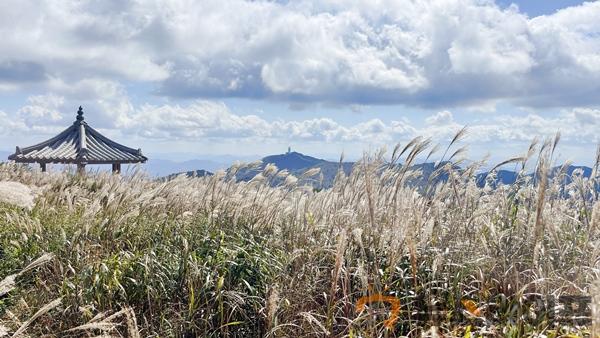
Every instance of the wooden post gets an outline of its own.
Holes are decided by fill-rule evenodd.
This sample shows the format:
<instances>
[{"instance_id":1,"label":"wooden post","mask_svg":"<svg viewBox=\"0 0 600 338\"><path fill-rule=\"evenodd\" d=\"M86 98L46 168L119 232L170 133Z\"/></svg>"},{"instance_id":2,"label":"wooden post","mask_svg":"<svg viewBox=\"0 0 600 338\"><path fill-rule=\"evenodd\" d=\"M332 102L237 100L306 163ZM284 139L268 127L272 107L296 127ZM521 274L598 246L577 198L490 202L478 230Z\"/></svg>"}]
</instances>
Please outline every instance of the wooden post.
<instances>
[{"instance_id":1,"label":"wooden post","mask_svg":"<svg viewBox=\"0 0 600 338\"><path fill-rule=\"evenodd\" d=\"M115 175L116 174L121 172L121 164L119 163L113 163L112 166L112 171Z\"/></svg>"},{"instance_id":2,"label":"wooden post","mask_svg":"<svg viewBox=\"0 0 600 338\"><path fill-rule=\"evenodd\" d=\"M42 172L46 172L46 163L42 163L44 162L40 163L40 167Z\"/></svg>"}]
</instances>

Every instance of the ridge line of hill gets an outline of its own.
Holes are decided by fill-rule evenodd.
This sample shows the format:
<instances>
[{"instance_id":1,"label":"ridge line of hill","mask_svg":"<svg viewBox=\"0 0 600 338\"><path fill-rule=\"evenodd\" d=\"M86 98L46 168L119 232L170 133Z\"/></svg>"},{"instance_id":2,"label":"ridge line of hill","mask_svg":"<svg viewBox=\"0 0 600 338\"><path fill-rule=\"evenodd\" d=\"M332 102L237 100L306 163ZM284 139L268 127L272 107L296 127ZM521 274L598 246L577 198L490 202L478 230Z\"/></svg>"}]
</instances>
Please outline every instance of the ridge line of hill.
<instances>
[{"instance_id":1,"label":"ridge line of hill","mask_svg":"<svg viewBox=\"0 0 600 338\"><path fill-rule=\"evenodd\" d=\"M314 157L297 152L289 152L282 154L270 155L263 158L261 164L254 168L242 168L236 175L237 181L249 181L264 169L267 164L273 164L280 170L286 170L291 174L297 177L301 177L304 172L314 168L320 168L322 176L322 182L318 183L316 179L311 179L309 184L315 185L319 188L330 188L341 165L342 170L348 175L356 162L336 162ZM495 171L495 177L491 184L494 188L501 184L507 185L515 183L520 173L514 171L501 169ZM421 181L414 184L420 184L426 182L435 169L436 164L432 162L424 162L413 165L414 168L422 171L422 176ZM566 169L567 176L571 177L576 170L581 170L582 177L590 177L592 172L592 168L585 166L569 165ZM174 174L167 176L170 178L183 174L190 176L209 176L214 173L204 170L193 170ZM478 186L483 186L490 172L485 171L476 175L476 181ZM551 177L562 167L558 166L551 169ZM447 179L447 175L440 175L438 180L443 181ZM531 173L524 175L532 177ZM570 183L570 178L564 183Z\"/></svg>"}]
</instances>

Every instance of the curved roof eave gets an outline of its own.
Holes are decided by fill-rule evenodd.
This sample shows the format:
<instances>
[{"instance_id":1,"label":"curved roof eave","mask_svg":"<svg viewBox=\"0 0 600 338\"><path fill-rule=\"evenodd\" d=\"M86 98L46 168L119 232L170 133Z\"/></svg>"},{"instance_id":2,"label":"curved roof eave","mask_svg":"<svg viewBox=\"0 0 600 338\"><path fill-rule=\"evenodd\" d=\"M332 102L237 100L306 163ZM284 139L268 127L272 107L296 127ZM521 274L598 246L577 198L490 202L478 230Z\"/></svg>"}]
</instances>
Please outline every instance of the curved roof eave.
<instances>
[{"instance_id":1,"label":"curved roof eave","mask_svg":"<svg viewBox=\"0 0 600 338\"><path fill-rule=\"evenodd\" d=\"M80 163L99 164L122 163L144 163L149 159L141 153L141 149L134 149L111 140L94 129L84 121L82 108L80 106L76 121L69 127L54 137L42 142L29 147L21 148L17 147L15 153L7 158L16 162L25 163ZM63 156L56 156L59 154Z\"/></svg>"}]
</instances>

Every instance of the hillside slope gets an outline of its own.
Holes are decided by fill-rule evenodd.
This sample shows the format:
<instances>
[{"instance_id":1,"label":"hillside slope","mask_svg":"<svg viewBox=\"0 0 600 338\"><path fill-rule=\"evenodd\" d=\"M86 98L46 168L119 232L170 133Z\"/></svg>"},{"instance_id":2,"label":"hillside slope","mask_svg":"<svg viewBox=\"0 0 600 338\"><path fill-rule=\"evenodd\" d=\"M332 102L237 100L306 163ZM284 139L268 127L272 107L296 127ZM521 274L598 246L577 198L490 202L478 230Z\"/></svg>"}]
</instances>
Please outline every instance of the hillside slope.
<instances>
[{"instance_id":1,"label":"hillside slope","mask_svg":"<svg viewBox=\"0 0 600 338\"><path fill-rule=\"evenodd\" d=\"M300 183L306 183L312 185L317 188L328 188L332 186L335 178L339 170L343 170L346 175L349 175L355 162L344 162L342 163L329 161L309 156L296 152L288 152L288 153L263 157L261 165L253 169L245 168L239 171L236 176L237 180L242 181L249 181L260 172L269 164L274 164L280 170L286 170L293 175L300 178L310 169L319 168L321 173L313 177L303 179ZM280 182L276 180L272 183L275 185Z\"/></svg>"}]
</instances>

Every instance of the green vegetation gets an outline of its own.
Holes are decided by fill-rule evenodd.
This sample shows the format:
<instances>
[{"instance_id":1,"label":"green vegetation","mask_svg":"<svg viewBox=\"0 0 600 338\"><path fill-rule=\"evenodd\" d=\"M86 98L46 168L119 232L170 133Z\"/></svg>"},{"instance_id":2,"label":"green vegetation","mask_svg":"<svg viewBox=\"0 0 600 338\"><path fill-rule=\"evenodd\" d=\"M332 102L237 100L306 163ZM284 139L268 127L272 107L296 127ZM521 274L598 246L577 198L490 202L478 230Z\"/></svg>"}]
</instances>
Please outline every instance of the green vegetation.
<instances>
[{"instance_id":1,"label":"green vegetation","mask_svg":"<svg viewBox=\"0 0 600 338\"><path fill-rule=\"evenodd\" d=\"M405 184L419 173L409 171L416 158L429 153L429 140L416 139L403 149L398 146L387 160L383 153L363 158L349 177L340 172L332 188L319 191L296 184L300 181L269 165L250 182L234 183L235 171L196 178L179 177L166 182L150 180L141 173L123 177L100 172L83 177L67 172L44 174L10 164L0 165L0 181L17 181L33 188L37 193L32 210L0 203L0 337L17 335L35 337L326 337L471 336L584 335L592 329L591 322L581 326L555 319L529 305L530 295L595 295L594 286L599 274L600 204L596 204L598 183L596 169L590 179L574 176L565 187L561 174L548 175L556 141L532 145L527 155L508 161L522 168L522 174L515 185L478 188L475 181L480 162L458 169L461 151L453 151L459 133L446 152L449 156L432 176L447 175L449 179L418 189ZM372 303L363 312L356 312L356 302L362 297L379 294L398 298L402 309L391 329L383 325L389 314L385 303ZM526 167L535 167L535 178L524 174ZM270 184L276 176L283 184L274 188Z\"/></svg>"}]
</instances>

